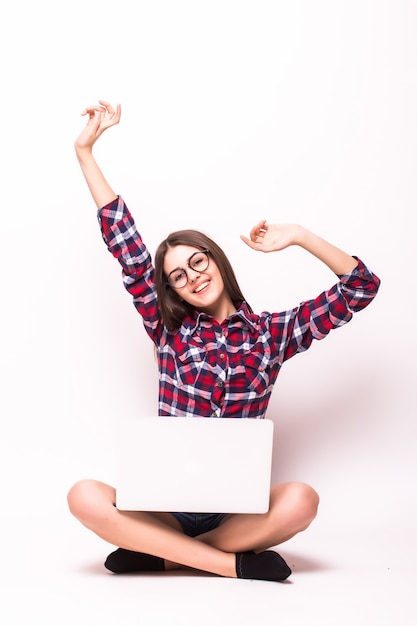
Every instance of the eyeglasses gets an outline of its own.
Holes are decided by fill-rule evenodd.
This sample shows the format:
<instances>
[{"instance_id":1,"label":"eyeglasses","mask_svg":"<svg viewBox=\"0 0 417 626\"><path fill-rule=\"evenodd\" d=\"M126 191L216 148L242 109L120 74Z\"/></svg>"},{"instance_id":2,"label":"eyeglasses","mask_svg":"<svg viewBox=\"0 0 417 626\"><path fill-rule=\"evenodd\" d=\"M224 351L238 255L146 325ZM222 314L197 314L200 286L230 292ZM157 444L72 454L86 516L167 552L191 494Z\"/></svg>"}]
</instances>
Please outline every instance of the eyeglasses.
<instances>
[{"instance_id":1,"label":"eyeglasses","mask_svg":"<svg viewBox=\"0 0 417 626\"><path fill-rule=\"evenodd\" d=\"M209 264L209 255L208 257L209 250L198 251L192 254L189 258L186 264L189 268L198 273L203 272L208 268ZM186 269L182 268L176 268L168 275L167 284L175 289L181 289L188 283L188 275Z\"/></svg>"}]
</instances>

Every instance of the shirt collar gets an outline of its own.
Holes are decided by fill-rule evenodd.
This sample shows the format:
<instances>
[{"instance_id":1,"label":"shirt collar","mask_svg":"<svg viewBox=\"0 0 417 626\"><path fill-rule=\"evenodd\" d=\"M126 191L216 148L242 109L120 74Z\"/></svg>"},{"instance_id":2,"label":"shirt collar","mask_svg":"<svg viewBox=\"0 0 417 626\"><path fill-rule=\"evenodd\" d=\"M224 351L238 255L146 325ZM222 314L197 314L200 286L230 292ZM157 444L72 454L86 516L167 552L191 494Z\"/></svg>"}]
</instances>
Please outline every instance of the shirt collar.
<instances>
[{"instance_id":1,"label":"shirt collar","mask_svg":"<svg viewBox=\"0 0 417 626\"><path fill-rule=\"evenodd\" d=\"M201 311L195 311L193 316L188 317L183 321L182 328L182 334L194 334L201 325L202 320L209 320L213 317ZM234 321L241 320L248 326L251 331L256 331L256 324L250 313L246 302L242 302L239 309L227 318L228 324L231 325Z\"/></svg>"}]
</instances>

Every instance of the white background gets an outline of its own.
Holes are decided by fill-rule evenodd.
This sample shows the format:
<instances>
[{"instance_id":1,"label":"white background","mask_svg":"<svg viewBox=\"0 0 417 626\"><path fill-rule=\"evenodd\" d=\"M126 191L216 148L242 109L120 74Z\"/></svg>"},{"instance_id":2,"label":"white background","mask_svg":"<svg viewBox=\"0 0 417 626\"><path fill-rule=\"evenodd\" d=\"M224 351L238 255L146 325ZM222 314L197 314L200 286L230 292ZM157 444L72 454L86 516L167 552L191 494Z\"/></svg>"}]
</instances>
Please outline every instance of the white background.
<instances>
[{"instance_id":1,"label":"white background","mask_svg":"<svg viewBox=\"0 0 417 626\"><path fill-rule=\"evenodd\" d=\"M120 270L101 240L94 207L75 157L72 143L86 121L79 112L100 98L123 105L121 124L107 132L96 147L96 156L114 189L125 198L152 253L169 231L184 227L199 228L218 241L230 258L246 298L256 311L286 309L334 284L334 276L300 248L273 255L260 255L245 247L238 236L263 217L272 222L299 222L363 260L383 280L377 299L346 326L283 366L267 415L275 420L274 480L305 480L317 489L323 498L317 526L334 534L333 552L348 539L344 528L368 531L361 552L375 536L384 554L396 561L398 537L410 537L411 544L399 551L415 563L416 489L415 317L416 203L417 5L410 0L292 1L186 1L57 3L24 1L3 7L0 38L2 99L1 168L3 217L1 221L1 425L2 519L5 523L2 568L16 573L15 583L6 578L11 598L17 598L22 562L49 570L48 558L68 540L74 543L58 563L65 571L70 551L74 567L91 541L100 560L109 548L77 524L66 510L66 491L82 476L112 481L112 436L118 415L141 415L156 410L157 384L153 348L120 281ZM303 551L314 550L314 531L307 531Z\"/></svg>"}]
</instances>

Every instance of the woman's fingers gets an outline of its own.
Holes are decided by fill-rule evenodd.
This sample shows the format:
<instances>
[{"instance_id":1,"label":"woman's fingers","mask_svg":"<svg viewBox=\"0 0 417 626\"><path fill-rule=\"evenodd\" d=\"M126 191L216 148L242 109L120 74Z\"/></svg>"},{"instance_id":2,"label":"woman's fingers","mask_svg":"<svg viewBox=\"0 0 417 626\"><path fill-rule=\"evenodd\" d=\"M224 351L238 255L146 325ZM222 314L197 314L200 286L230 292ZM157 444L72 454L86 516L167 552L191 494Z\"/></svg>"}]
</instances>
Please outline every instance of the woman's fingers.
<instances>
[{"instance_id":1,"label":"woman's fingers","mask_svg":"<svg viewBox=\"0 0 417 626\"><path fill-rule=\"evenodd\" d=\"M250 232L250 236L251 240L255 242L259 240L259 238L263 237L264 234L266 230L266 220L262 220L252 228Z\"/></svg>"},{"instance_id":2,"label":"woman's fingers","mask_svg":"<svg viewBox=\"0 0 417 626\"><path fill-rule=\"evenodd\" d=\"M111 104L103 100L99 100L99 104L91 105L87 107L82 111L81 115L89 114L90 116L96 113L102 113L107 114L112 117L116 115L120 117L121 108L119 103L117 106L115 111Z\"/></svg>"},{"instance_id":3,"label":"woman's fingers","mask_svg":"<svg viewBox=\"0 0 417 626\"><path fill-rule=\"evenodd\" d=\"M107 101L99 100L99 104L94 104L87 107L82 111L81 115L88 115L88 120L87 125L94 128L98 135L106 129L118 123L119 123L121 114L121 107L119 103L116 107L116 112L114 109Z\"/></svg>"},{"instance_id":4,"label":"woman's fingers","mask_svg":"<svg viewBox=\"0 0 417 626\"><path fill-rule=\"evenodd\" d=\"M87 107L83 110L82 114L93 112L95 111L100 112L105 111L105 107L102 106L98 104L94 104Z\"/></svg>"},{"instance_id":5,"label":"woman's fingers","mask_svg":"<svg viewBox=\"0 0 417 626\"><path fill-rule=\"evenodd\" d=\"M99 103L110 116L118 121L119 121L121 112L121 107L119 103L116 107L116 112L114 109L112 105L106 101L102 100L99 100Z\"/></svg>"},{"instance_id":6,"label":"woman's fingers","mask_svg":"<svg viewBox=\"0 0 417 626\"><path fill-rule=\"evenodd\" d=\"M111 104L106 101L102 100L99 100L99 103L101 107L111 115L114 115L114 109Z\"/></svg>"}]
</instances>

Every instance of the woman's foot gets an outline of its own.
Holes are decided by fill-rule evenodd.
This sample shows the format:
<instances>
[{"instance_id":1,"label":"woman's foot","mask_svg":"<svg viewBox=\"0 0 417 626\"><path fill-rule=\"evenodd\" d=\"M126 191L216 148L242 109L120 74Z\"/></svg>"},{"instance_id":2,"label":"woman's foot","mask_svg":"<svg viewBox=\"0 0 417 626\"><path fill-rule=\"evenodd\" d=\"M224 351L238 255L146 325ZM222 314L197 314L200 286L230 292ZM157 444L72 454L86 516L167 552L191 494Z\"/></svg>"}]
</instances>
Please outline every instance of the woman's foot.
<instances>
[{"instance_id":1,"label":"woman's foot","mask_svg":"<svg viewBox=\"0 0 417 626\"><path fill-rule=\"evenodd\" d=\"M292 573L290 568L281 556L277 553L273 551L265 551L257 554L253 552L236 553L236 573L238 578L245 579L253 579L273 581L282 581L288 578ZM114 573L150 572L165 571L165 564L164 559L144 553L127 550L122 548L118 548L108 556L104 564L106 568Z\"/></svg>"},{"instance_id":2,"label":"woman's foot","mask_svg":"<svg viewBox=\"0 0 417 626\"><path fill-rule=\"evenodd\" d=\"M257 554L253 552L236 553L236 570L238 578L247 579L253 579L275 581L282 581L288 578L292 573L290 568L281 556L277 553L273 551L265 551Z\"/></svg>"},{"instance_id":3,"label":"woman's foot","mask_svg":"<svg viewBox=\"0 0 417 626\"><path fill-rule=\"evenodd\" d=\"M150 572L165 570L164 560L161 558L143 553L127 550L122 548L118 548L108 556L104 564L106 568L114 573Z\"/></svg>"}]
</instances>

